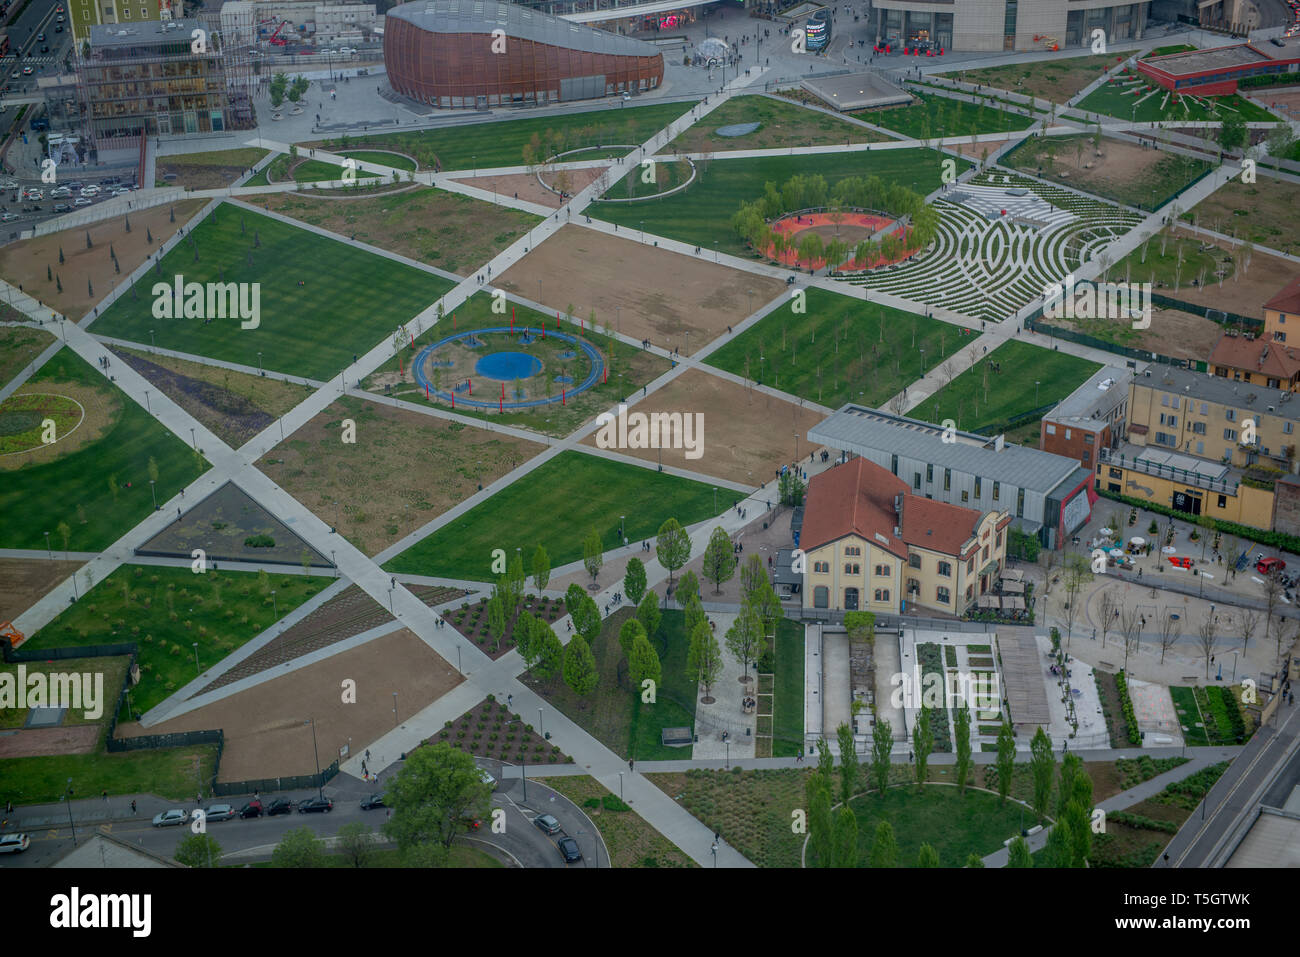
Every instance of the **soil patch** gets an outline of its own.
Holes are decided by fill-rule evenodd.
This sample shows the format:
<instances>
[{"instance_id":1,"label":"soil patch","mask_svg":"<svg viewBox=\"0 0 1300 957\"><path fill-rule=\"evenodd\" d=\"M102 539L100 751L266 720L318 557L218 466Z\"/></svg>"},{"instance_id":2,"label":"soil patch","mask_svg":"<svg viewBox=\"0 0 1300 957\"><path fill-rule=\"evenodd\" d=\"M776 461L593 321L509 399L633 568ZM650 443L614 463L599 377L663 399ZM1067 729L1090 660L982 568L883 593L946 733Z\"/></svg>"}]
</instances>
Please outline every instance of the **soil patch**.
<instances>
[{"instance_id":1,"label":"soil patch","mask_svg":"<svg viewBox=\"0 0 1300 957\"><path fill-rule=\"evenodd\" d=\"M87 754L95 751L102 730L97 724L66 727L24 729L11 734L0 736L0 759L69 754Z\"/></svg>"},{"instance_id":2,"label":"soil patch","mask_svg":"<svg viewBox=\"0 0 1300 957\"><path fill-rule=\"evenodd\" d=\"M482 651L495 661L506 654L515 646L514 631L519 615L514 616L507 622L499 647L489 628L487 610L488 598L482 598L473 604L446 613L445 617L461 635L476 642ZM567 613L563 600L543 597L539 600L533 595L527 595L521 608L550 624Z\"/></svg>"},{"instance_id":3,"label":"soil patch","mask_svg":"<svg viewBox=\"0 0 1300 957\"><path fill-rule=\"evenodd\" d=\"M155 186L187 186L197 190L229 186L256 165L270 151L254 147L159 157L155 164Z\"/></svg>"},{"instance_id":4,"label":"soil patch","mask_svg":"<svg viewBox=\"0 0 1300 957\"><path fill-rule=\"evenodd\" d=\"M504 763L537 765L571 762L570 758L544 738L504 701L498 701L491 696L454 721L446 721L446 727L424 743L445 743L479 757L497 760Z\"/></svg>"},{"instance_id":5,"label":"soil patch","mask_svg":"<svg viewBox=\"0 0 1300 957\"><path fill-rule=\"evenodd\" d=\"M457 176L453 181L487 191L558 209L564 203L559 196L541 186L534 175L524 173L517 174L486 176Z\"/></svg>"},{"instance_id":6,"label":"soil patch","mask_svg":"<svg viewBox=\"0 0 1300 957\"><path fill-rule=\"evenodd\" d=\"M75 572L83 563L79 561L14 559L0 558L0 621L12 620L18 617L58 584ZM56 536L52 536L52 545L60 543L53 540Z\"/></svg>"}]
</instances>

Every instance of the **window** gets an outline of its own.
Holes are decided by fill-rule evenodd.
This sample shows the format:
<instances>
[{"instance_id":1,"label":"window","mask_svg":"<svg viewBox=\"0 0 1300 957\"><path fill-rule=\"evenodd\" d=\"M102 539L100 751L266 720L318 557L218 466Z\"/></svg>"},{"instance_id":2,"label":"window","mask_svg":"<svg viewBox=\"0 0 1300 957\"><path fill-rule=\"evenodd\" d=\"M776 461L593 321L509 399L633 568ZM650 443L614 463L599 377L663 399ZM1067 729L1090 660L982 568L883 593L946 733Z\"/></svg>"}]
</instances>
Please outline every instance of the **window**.
<instances>
[{"instance_id":1,"label":"window","mask_svg":"<svg viewBox=\"0 0 1300 957\"><path fill-rule=\"evenodd\" d=\"M1237 432L1231 429L1225 428L1223 434L1225 440L1231 441L1235 441L1237 437Z\"/></svg>"},{"instance_id":2,"label":"window","mask_svg":"<svg viewBox=\"0 0 1300 957\"><path fill-rule=\"evenodd\" d=\"M966 490L962 490L960 494L960 500L964 503L969 501L969 492Z\"/></svg>"},{"instance_id":3,"label":"window","mask_svg":"<svg viewBox=\"0 0 1300 957\"><path fill-rule=\"evenodd\" d=\"M1023 517L1024 513L1024 488L1017 489L1017 500L1016 513L1017 517Z\"/></svg>"},{"instance_id":4,"label":"window","mask_svg":"<svg viewBox=\"0 0 1300 957\"><path fill-rule=\"evenodd\" d=\"M952 577L952 567L951 563L944 561L940 561L938 564L938 575L945 577Z\"/></svg>"},{"instance_id":5,"label":"window","mask_svg":"<svg viewBox=\"0 0 1300 957\"><path fill-rule=\"evenodd\" d=\"M1227 496L1224 494L1218 494L1218 509L1225 509L1227 506Z\"/></svg>"},{"instance_id":6,"label":"window","mask_svg":"<svg viewBox=\"0 0 1300 957\"><path fill-rule=\"evenodd\" d=\"M909 595L919 596L920 592L920 584L919 580L912 578L908 578L907 589Z\"/></svg>"},{"instance_id":7,"label":"window","mask_svg":"<svg viewBox=\"0 0 1300 957\"><path fill-rule=\"evenodd\" d=\"M1162 394L1162 407L1169 407L1170 401L1168 394Z\"/></svg>"},{"instance_id":8,"label":"window","mask_svg":"<svg viewBox=\"0 0 1300 957\"><path fill-rule=\"evenodd\" d=\"M973 574L974 570L974 566L975 558L973 554L968 560L967 566L967 570L968 574Z\"/></svg>"},{"instance_id":9,"label":"window","mask_svg":"<svg viewBox=\"0 0 1300 957\"><path fill-rule=\"evenodd\" d=\"M949 588L942 586L938 586L936 589L936 599L937 603L945 605L951 604L951 594Z\"/></svg>"},{"instance_id":10,"label":"window","mask_svg":"<svg viewBox=\"0 0 1300 957\"><path fill-rule=\"evenodd\" d=\"M847 575L855 575L860 574L860 564L856 563L845 563L844 568L844 573Z\"/></svg>"},{"instance_id":11,"label":"window","mask_svg":"<svg viewBox=\"0 0 1300 957\"><path fill-rule=\"evenodd\" d=\"M977 476L974 480L974 497L978 500L981 496L982 479Z\"/></svg>"},{"instance_id":12,"label":"window","mask_svg":"<svg viewBox=\"0 0 1300 957\"><path fill-rule=\"evenodd\" d=\"M830 565L829 562L823 561L816 561L814 564L814 573L829 573L830 569Z\"/></svg>"},{"instance_id":13,"label":"window","mask_svg":"<svg viewBox=\"0 0 1300 957\"><path fill-rule=\"evenodd\" d=\"M972 585L966 589L966 593L965 597L968 602L973 599L974 590L974 586Z\"/></svg>"},{"instance_id":14,"label":"window","mask_svg":"<svg viewBox=\"0 0 1300 957\"><path fill-rule=\"evenodd\" d=\"M1204 415L1208 415L1208 403L1202 402L1200 405L1200 414Z\"/></svg>"},{"instance_id":15,"label":"window","mask_svg":"<svg viewBox=\"0 0 1300 957\"><path fill-rule=\"evenodd\" d=\"M916 569L921 569L921 559L920 555L916 553L912 553L909 557L909 567Z\"/></svg>"},{"instance_id":16,"label":"window","mask_svg":"<svg viewBox=\"0 0 1300 957\"><path fill-rule=\"evenodd\" d=\"M861 556L861 551L860 546L846 546L843 553L847 556Z\"/></svg>"},{"instance_id":17,"label":"window","mask_svg":"<svg viewBox=\"0 0 1300 957\"><path fill-rule=\"evenodd\" d=\"M987 562L989 557L989 546L984 546L982 550L981 559L982 562Z\"/></svg>"},{"instance_id":18,"label":"window","mask_svg":"<svg viewBox=\"0 0 1300 957\"><path fill-rule=\"evenodd\" d=\"M927 464L926 469L926 483L933 483L933 464Z\"/></svg>"},{"instance_id":19,"label":"window","mask_svg":"<svg viewBox=\"0 0 1300 957\"><path fill-rule=\"evenodd\" d=\"M946 468L944 469L944 490L947 491L951 490L951 470Z\"/></svg>"},{"instance_id":20,"label":"window","mask_svg":"<svg viewBox=\"0 0 1300 957\"><path fill-rule=\"evenodd\" d=\"M921 476L919 472L914 473L913 480L913 489L919 490L921 486Z\"/></svg>"},{"instance_id":21,"label":"window","mask_svg":"<svg viewBox=\"0 0 1300 957\"><path fill-rule=\"evenodd\" d=\"M881 577L890 577L891 573L891 567L888 565L875 565L874 575Z\"/></svg>"},{"instance_id":22,"label":"window","mask_svg":"<svg viewBox=\"0 0 1300 957\"><path fill-rule=\"evenodd\" d=\"M1207 430L1206 422L1196 422L1192 424L1192 433L1199 435L1205 435Z\"/></svg>"},{"instance_id":23,"label":"window","mask_svg":"<svg viewBox=\"0 0 1300 957\"><path fill-rule=\"evenodd\" d=\"M1178 443L1176 436L1168 433L1157 431L1154 435L1154 440L1156 444L1172 447L1176 447Z\"/></svg>"},{"instance_id":24,"label":"window","mask_svg":"<svg viewBox=\"0 0 1300 957\"><path fill-rule=\"evenodd\" d=\"M131 19L131 12L129 7L124 7L123 10L124 19L128 20Z\"/></svg>"},{"instance_id":25,"label":"window","mask_svg":"<svg viewBox=\"0 0 1300 957\"><path fill-rule=\"evenodd\" d=\"M1196 454L1200 455L1204 455L1204 449L1205 443L1202 441L1196 441Z\"/></svg>"},{"instance_id":26,"label":"window","mask_svg":"<svg viewBox=\"0 0 1300 957\"><path fill-rule=\"evenodd\" d=\"M820 585L814 588L814 607L819 608L827 608L829 595L828 586Z\"/></svg>"},{"instance_id":27,"label":"window","mask_svg":"<svg viewBox=\"0 0 1300 957\"><path fill-rule=\"evenodd\" d=\"M1283 423L1283 434L1292 434L1294 422L1288 420Z\"/></svg>"},{"instance_id":28,"label":"window","mask_svg":"<svg viewBox=\"0 0 1300 957\"><path fill-rule=\"evenodd\" d=\"M1054 424L1046 424L1046 434L1051 435L1056 435L1056 428Z\"/></svg>"},{"instance_id":29,"label":"window","mask_svg":"<svg viewBox=\"0 0 1300 957\"><path fill-rule=\"evenodd\" d=\"M895 454L891 456L891 471L896 477L898 474L898 456Z\"/></svg>"},{"instance_id":30,"label":"window","mask_svg":"<svg viewBox=\"0 0 1300 957\"><path fill-rule=\"evenodd\" d=\"M890 589L876 589L874 592L874 600L877 602L890 602Z\"/></svg>"},{"instance_id":31,"label":"window","mask_svg":"<svg viewBox=\"0 0 1300 957\"><path fill-rule=\"evenodd\" d=\"M992 488L992 500L996 502L1000 497L1000 483L994 480Z\"/></svg>"},{"instance_id":32,"label":"window","mask_svg":"<svg viewBox=\"0 0 1300 957\"><path fill-rule=\"evenodd\" d=\"M1072 437L1072 430L1067 428L1065 431L1065 438L1068 442Z\"/></svg>"},{"instance_id":33,"label":"window","mask_svg":"<svg viewBox=\"0 0 1300 957\"><path fill-rule=\"evenodd\" d=\"M995 541L995 546L1000 549L1002 546L1003 535L1001 531L999 531L996 536Z\"/></svg>"},{"instance_id":34,"label":"window","mask_svg":"<svg viewBox=\"0 0 1300 957\"><path fill-rule=\"evenodd\" d=\"M1091 433L1086 433L1083 438L1084 444L1089 445L1095 445L1095 436Z\"/></svg>"},{"instance_id":35,"label":"window","mask_svg":"<svg viewBox=\"0 0 1300 957\"><path fill-rule=\"evenodd\" d=\"M1225 419L1230 422L1235 422L1236 418L1236 410L1230 408L1225 410Z\"/></svg>"}]
</instances>

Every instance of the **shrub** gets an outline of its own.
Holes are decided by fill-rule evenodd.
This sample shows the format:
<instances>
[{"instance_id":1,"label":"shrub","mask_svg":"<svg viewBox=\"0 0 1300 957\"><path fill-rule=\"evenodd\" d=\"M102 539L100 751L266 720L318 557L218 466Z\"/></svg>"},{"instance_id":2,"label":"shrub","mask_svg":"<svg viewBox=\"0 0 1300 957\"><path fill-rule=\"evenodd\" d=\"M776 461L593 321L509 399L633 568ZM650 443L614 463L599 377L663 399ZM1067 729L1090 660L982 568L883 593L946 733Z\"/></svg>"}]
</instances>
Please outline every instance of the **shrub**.
<instances>
[{"instance_id":1,"label":"shrub","mask_svg":"<svg viewBox=\"0 0 1300 957\"><path fill-rule=\"evenodd\" d=\"M1121 670L1116 676L1116 684L1120 697L1123 716L1127 725L1129 742L1136 746L1140 745L1142 739L1137 723L1134 708L1128 691L1125 673Z\"/></svg>"}]
</instances>

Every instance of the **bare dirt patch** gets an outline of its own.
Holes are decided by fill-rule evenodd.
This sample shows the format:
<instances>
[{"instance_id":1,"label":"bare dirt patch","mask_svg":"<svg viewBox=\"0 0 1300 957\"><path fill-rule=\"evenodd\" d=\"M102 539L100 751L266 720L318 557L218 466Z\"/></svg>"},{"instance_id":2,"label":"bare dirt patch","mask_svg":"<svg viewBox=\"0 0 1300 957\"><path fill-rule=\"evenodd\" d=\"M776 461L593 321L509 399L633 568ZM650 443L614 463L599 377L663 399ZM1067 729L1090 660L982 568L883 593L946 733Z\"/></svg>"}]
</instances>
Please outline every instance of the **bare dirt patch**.
<instances>
[{"instance_id":1,"label":"bare dirt patch","mask_svg":"<svg viewBox=\"0 0 1300 957\"><path fill-rule=\"evenodd\" d=\"M238 149L175 155L158 158L155 165L155 186L186 186L196 189L220 188L230 185L256 165L270 151L254 147L247 147Z\"/></svg>"},{"instance_id":2,"label":"bare dirt patch","mask_svg":"<svg viewBox=\"0 0 1300 957\"><path fill-rule=\"evenodd\" d=\"M0 249L0 275L61 314L74 319L82 318L93 305L110 292L114 282L120 282L151 255L205 204L205 200L185 200L170 206L165 205L100 222L87 228L79 227L11 244ZM111 253L115 253L122 272L114 270ZM88 231L93 245L87 249L86 238ZM124 231L127 217L130 221L131 232ZM47 280L47 265L55 278ZM175 212L175 224L169 221L173 208ZM66 261L58 262L61 248ZM58 291L57 282L62 282L62 292Z\"/></svg>"},{"instance_id":3,"label":"bare dirt patch","mask_svg":"<svg viewBox=\"0 0 1300 957\"><path fill-rule=\"evenodd\" d=\"M9 326L0 328L0 385L8 383L54 341L54 336L40 329Z\"/></svg>"},{"instance_id":4,"label":"bare dirt patch","mask_svg":"<svg viewBox=\"0 0 1300 957\"><path fill-rule=\"evenodd\" d=\"M816 411L757 392L700 370L691 369L634 406L631 412L703 413L703 457L687 460L685 449L618 449L621 453L657 463L661 454L664 465L689 469L722 479L757 486L775 469L795 459L795 432L800 436L800 451L810 451L804 435L825 416ZM596 448L596 432L583 443Z\"/></svg>"},{"instance_id":5,"label":"bare dirt patch","mask_svg":"<svg viewBox=\"0 0 1300 957\"><path fill-rule=\"evenodd\" d=\"M1295 119L1300 119L1300 88L1290 87L1279 89L1264 89L1251 91L1247 98L1264 107L1272 106Z\"/></svg>"},{"instance_id":6,"label":"bare dirt patch","mask_svg":"<svg viewBox=\"0 0 1300 957\"><path fill-rule=\"evenodd\" d=\"M431 416L394 408L346 396L310 421L260 461L257 467L329 522L340 522L338 531L369 555L376 554L538 453L542 445ZM356 424L356 443L342 443L342 419L351 418Z\"/></svg>"},{"instance_id":7,"label":"bare dirt patch","mask_svg":"<svg viewBox=\"0 0 1300 957\"><path fill-rule=\"evenodd\" d=\"M0 455L0 472L50 462L70 454L102 438L112 426L121 410L121 406L114 393L107 389L100 389L67 382L42 382L37 384L20 386L0 410L22 395L49 395L66 397L79 405L84 414L67 419L68 432L63 434L61 425L59 436L54 443Z\"/></svg>"},{"instance_id":8,"label":"bare dirt patch","mask_svg":"<svg viewBox=\"0 0 1300 957\"><path fill-rule=\"evenodd\" d=\"M119 726L118 737L220 728L226 734L219 779L227 781L314 773L313 729L306 719L314 717L316 739L323 764L331 761L350 740L353 754L366 747L393 728L393 693L397 693L398 717L404 721L452 689L464 679L411 631L404 629L145 730L136 723ZM375 690L358 695L356 704L343 704L338 688L345 679L356 680L358 688ZM397 759L399 754L375 754L375 767L382 767Z\"/></svg>"},{"instance_id":9,"label":"bare dirt patch","mask_svg":"<svg viewBox=\"0 0 1300 957\"><path fill-rule=\"evenodd\" d=\"M484 190L554 208L559 208L562 204L561 197L541 186L534 175L524 173L517 174L476 177L472 175L456 177L453 181Z\"/></svg>"},{"instance_id":10,"label":"bare dirt patch","mask_svg":"<svg viewBox=\"0 0 1300 957\"><path fill-rule=\"evenodd\" d=\"M1178 358L1204 360L1222 335L1224 327L1202 316L1179 310L1153 308L1150 329L1133 330L1130 323L1119 325L1113 320L1088 320L1052 319L1049 324L1071 329L1128 347ZM1037 423L1032 426L1036 435Z\"/></svg>"},{"instance_id":11,"label":"bare dirt patch","mask_svg":"<svg viewBox=\"0 0 1300 957\"><path fill-rule=\"evenodd\" d=\"M1182 216L1184 220L1194 219L1198 225L1292 255L1300 254L1300 232L1295 229L1295 209L1300 200L1300 184L1260 176L1254 184L1244 184L1238 179L1230 180L1196 206L1192 212Z\"/></svg>"},{"instance_id":12,"label":"bare dirt patch","mask_svg":"<svg viewBox=\"0 0 1300 957\"><path fill-rule=\"evenodd\" d=\"M58 584L65 580L84 564L78 561L13 559L0 558L0 621L11 620L18 617Z\"/></svg>"},{"instance_id":13,"label":"bare dirt patch","mask_svg":"<svg viewBox=\"0 0 1300 957\"><path fill-rule=\"evenodd\" d=\"M779 280L760 277L647 245L568 225L557 232L499 278L499 285L528 299L540 298L549 308L567 311L571 302L576 316L595 311L598 321L615 324L623 335L650 339L655 346L678 348L683 355L697 350L758 306L776 296L785 286Z\"/></svg>"},{"instance_id":14,"label":"bare dirt patch","mask_svg":"<svg viewBox=\"0 0 1300 957\"><path fill-rule=\"evenodd\" d=\"M1070 57L1062 55L1061 59L1055 59L951 72L944 76L985 87L992 87L1059 102L1065 102L1102 74L1105 69L1115 66L1117 61L1115 55L1097 55Z\"/></svg>"},{"instance_id":15,"label":"bare dirt patch","mask_svg":"<svg viewBox=\"0 0 1300 957\"><path fill-rule=\"evenodd\" d=\"M461 275L469 275L521 236L539 220L534 215L497 206L454 193L430 188L408 189L404 187L397 192L351 198L323 198L292 194L282 194L247 197L249 203L337 233Z\"/></svg>"},{"instance_id":16,"label":"bare dirt patch","mask_svg":"<svg viewBox=\"0 0 1300 957\"><path fill-rule=\"evenodd\" d=\"M258 434L282 415L306 399L313 391L305 385L297 385L268 376L256 376L176 358L114 347L112 351L232 447L237 448Z\"/></svg>"},{"instance_id":17,"label":"bare dirt patch","mask_svg":"<svg viewBox=\"0 0 1300 957\"><path fill-rule=\"evenodd\" d=\"M92 753L96 748L102 729L96 724L64 727L23 729L13 734L0 736L0 758L15 758L54 755Z\"/></svg>"},{"instance_id":18,"label":"bare dirt patch","mask_svg":"<svg viewBox=\"0 0 1300 957\"><path fill-rule=\"evenodd\" d=\"M956 148L963 157L975 160L981 159L986 155L991 155L1007 143L1008 139L993 141L983 141L973 144L967 142L958 144ZM947 149L952 149L953 145L949 145Z\"/></svg>"},{"instance_id":19,"label":"bare dirt patch","mask_svg":"<svg viewBox=\"0 0 1300 957\"><path fill-rule=\"evenodd\" d=\"M601 176L610 167L603 167L561 168L542 172L542 178L553 188L571 195L585 188Z\"/></svg>"},{"instance_id":20,"label":"bare dirt patch","mask_svg":"<svg viewBox=\"0 0 1300 957\"><path fill-rule=\"evenodd\" d=\"M1257 250L1252 255L1249 267L1238 270L1221 284L1208 282L1205 286L1196 287L1185 284L1176 292L1166 289L1159 290L1164 294L1188 302L1242 315L1263 319L1263 304L1274 296L1285 286L1300 276L1300 263L1267 254ZM1215 243L1222 248L1231 248L1229 243ZM1178 235L1187 235L1180 230Z\"/></svg>"}]
</instances>

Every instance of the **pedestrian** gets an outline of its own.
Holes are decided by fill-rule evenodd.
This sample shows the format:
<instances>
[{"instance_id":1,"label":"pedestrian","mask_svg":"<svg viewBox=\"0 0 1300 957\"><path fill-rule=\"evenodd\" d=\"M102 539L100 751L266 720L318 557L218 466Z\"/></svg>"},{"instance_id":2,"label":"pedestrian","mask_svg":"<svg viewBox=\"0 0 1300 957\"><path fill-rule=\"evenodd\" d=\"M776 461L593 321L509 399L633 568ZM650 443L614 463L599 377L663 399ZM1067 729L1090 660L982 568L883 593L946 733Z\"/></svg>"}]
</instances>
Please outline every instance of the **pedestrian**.
<instances>
[{"instance_id":1,"label":"pedestrian","mask_svg":"<svg viewBox=\"0 0 1300 957\"><path fill-rule=\"evenodd\" d=\"M102 791L102 797L103 801L107 802L108 800L108 796L107 791L106 789Z\"/></svg>"},{"instance_id":2,"label":"pedestrian","mask_svg":"<svg viewBox=\"0 0 1300 957\"><path fill-rule=\"evenodd\" d=\"M798 751L796 760L798 764L803 762L804 751L801 746Z\"/></svg>"},{"instance_id":3,"label":"pedestrian","mask_svg":"<svg viewBox=\"0 0 1300 957\"><path fill-rule=\"evenodd\" d=\"M178 524L181 520L181 510L178 506L177 512L178 514Z\"/></svg>"},{"instance_id":4,"label":"pedestrian","mask_svg":"<svg viewBox=\"0 0 1300 957\"><path fill-rule=\"evenodd\" d=\"M134 816L137 812L137 802L133 799L130 804L131 812Z\"/></svg>"},{"instance_id":5,"label":"pedestrian","mask_svg":"<svg viewBox=\"0 0 1300 957\"><path fill-rule=\"evenodd\" d=\"M634 765L633 759L629 759L628 763L629 765L629 772L633 771Z\"/></svg>"},{"instance_id":6,"label":"pedestrian","mask_svg":"<svg viewBox=\"0 0 1300 957\"><path fill-rule=\"evenodd\" d=\"M511 692L507 697L507 706L509 707L512 705L513 695Z\"/></svg>"}]
</instances>

